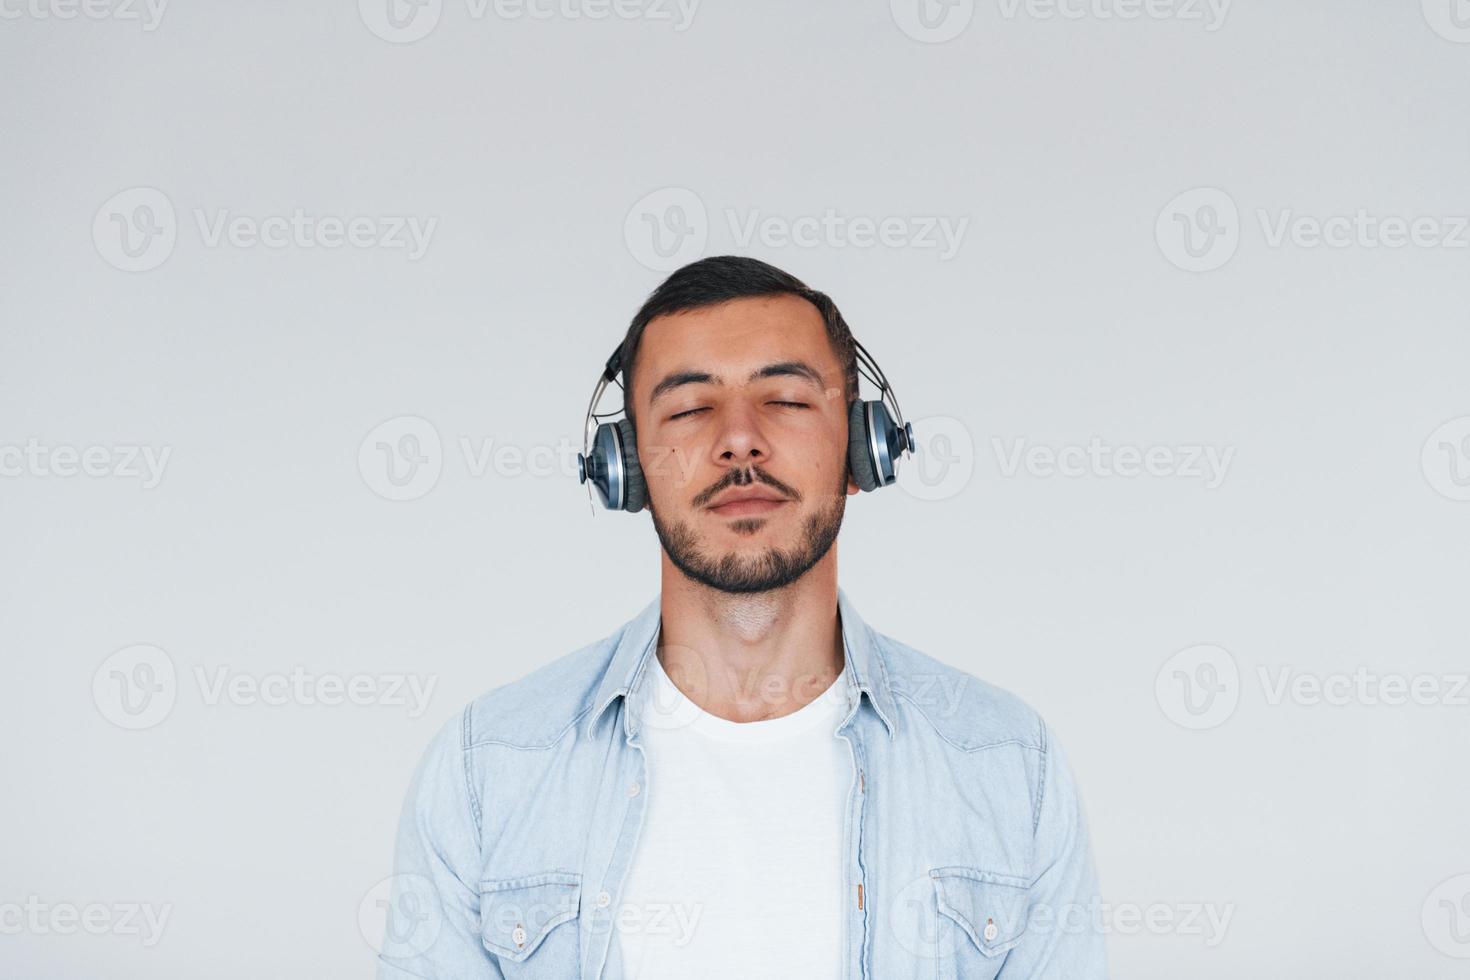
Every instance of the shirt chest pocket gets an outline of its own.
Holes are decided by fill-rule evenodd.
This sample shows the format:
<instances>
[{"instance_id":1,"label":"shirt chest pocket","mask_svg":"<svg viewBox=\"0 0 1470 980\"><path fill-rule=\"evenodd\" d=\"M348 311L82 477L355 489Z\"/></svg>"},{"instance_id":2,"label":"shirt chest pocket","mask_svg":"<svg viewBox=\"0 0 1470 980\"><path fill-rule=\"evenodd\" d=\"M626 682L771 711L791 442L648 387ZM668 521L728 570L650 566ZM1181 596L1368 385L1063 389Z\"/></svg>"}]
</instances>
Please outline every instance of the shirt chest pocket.
<instances>
[{"instance_id":1,"label":"shirt chest pocket","mask_svg":"<svg viewBox=\"0 0 1470 980\"><path fill-rule=\"evenodd\" d=\"M992 980L998 973L1008 951L1020 943L1026 930L1028 911L1028 887L1024 881L1016 877L962 867L945 867L931 870L940 927L938 939L938 980Z\"/></svg>"},{"instance_id":2,"label":"shirt chest pocket","mask_svg":"<svg viewBox=\"0 0 1470 980\"><path fill-rule=\"evenodd\" d=\"M496 956L506 980L564 979L579 977L581 947L578 923L580 900L580 874L553 871L524 877L482 881L479 886L481 939L485 948Z\"/></svg>"}]
</instances>

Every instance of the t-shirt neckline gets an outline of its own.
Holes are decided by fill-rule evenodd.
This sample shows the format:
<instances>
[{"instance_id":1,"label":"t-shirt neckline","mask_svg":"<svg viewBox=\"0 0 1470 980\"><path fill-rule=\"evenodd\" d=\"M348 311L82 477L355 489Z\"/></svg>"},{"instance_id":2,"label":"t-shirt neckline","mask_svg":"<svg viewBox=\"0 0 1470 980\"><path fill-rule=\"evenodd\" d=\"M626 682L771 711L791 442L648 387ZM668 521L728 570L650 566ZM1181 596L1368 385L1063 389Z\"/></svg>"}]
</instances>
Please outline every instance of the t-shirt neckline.
<instances>
[{"instance_id":1,"label":"t-shirt neckline","mask_svg":"<svg viewBox=\"0 0 1470 980\"><path fill-rule=\"evenodd\" d=\"M805 732L825 721L832 724L834 735L837 721L845 714L847 698L846 685L847 667L845 663L835 680L821 693L797 710L778 717L746 722L725 719L705 711L688 698L668 676L655 648L649 655L652 661L648 669L652 676L646 686L643 721L659 731L682 730L717 740L739 742L764 742L788 738Z\"/></svg>"}]
</instances>

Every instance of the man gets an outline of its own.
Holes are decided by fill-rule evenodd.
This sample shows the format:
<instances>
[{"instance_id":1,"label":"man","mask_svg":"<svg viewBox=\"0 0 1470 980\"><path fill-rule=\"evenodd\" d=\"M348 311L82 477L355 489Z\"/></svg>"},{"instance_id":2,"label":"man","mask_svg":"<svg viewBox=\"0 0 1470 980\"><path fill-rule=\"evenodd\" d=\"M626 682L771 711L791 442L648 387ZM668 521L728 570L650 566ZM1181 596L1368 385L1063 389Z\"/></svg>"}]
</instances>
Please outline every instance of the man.
<instances>
[{"instance_id":1,"label":"man","mask_svg":"<svg viewBox=\"0 0 1470 980\"><path fill-rule=\"evenodd\" d=\"M473 701L429 746L404 805L380 977L812 980L926 978L1098 978L1106 975L1092 862L1082 808L1069 769L1048 727L1019 700L867 627L838 585L836 540L848 497L875 484L883 448L864 431L856 343L832 300L785 273L754 259L718 256L679 269L653 293L635 317L606 375L622 370L626 422L604 447L622 458L586 460L605 502L627 510L648 509L662 549L660 595L618 632Z\"/></svg>"}]
</instances>

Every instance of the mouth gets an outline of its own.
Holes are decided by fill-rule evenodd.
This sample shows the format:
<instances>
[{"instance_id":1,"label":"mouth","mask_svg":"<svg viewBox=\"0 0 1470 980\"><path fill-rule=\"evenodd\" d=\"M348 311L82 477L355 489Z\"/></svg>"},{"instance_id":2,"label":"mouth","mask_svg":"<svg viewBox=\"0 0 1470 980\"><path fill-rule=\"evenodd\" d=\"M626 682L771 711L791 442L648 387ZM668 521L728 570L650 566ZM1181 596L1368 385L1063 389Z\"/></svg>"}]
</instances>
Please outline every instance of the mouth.
<instances>
[{"instance_id":1,"label":"mouth","mask_svg":"<svg viewBox=\"0 0 1470 980\"><path fill-rule=\"evenodd\" d=\"M723 517L736 517L756 515L770 512L790 502L788 499L765 493L752 495L746 495L728 498L723 502L708 509L713 513Z\"/></svg>"}]
</instances>

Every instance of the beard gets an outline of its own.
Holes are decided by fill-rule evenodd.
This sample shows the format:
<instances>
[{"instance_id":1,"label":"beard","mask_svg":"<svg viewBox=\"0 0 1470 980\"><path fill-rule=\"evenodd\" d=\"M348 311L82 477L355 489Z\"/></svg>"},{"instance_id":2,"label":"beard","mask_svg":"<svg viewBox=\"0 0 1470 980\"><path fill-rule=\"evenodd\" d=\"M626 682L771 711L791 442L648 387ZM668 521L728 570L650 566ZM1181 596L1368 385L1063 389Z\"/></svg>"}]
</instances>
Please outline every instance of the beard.
<instances>
[{"instance_id":1,"label":"beard","mask_svg":"<svg viewBox=\"0 0 1470 980\"><path fill-rule=\"evenodd\" d=\"M700 537L689 522L678 520L666 525L652 506L648 509L662 546L673 564L690 579L722 592L741 594L760 593L785 587L795 582L826 555L837 538L845 512L846 474L835 496L804 519L797 542L788 549L772 547L752 556L732 552L722 555L708 555ZM728 525L736 534L753 535L766 524L765 517L732 520ZM708 497L728 483L751 482L751 476L724 481L703 495ZM776 483L757 471L754 480L761 482Z\"/></svg>"}]
</instances>

